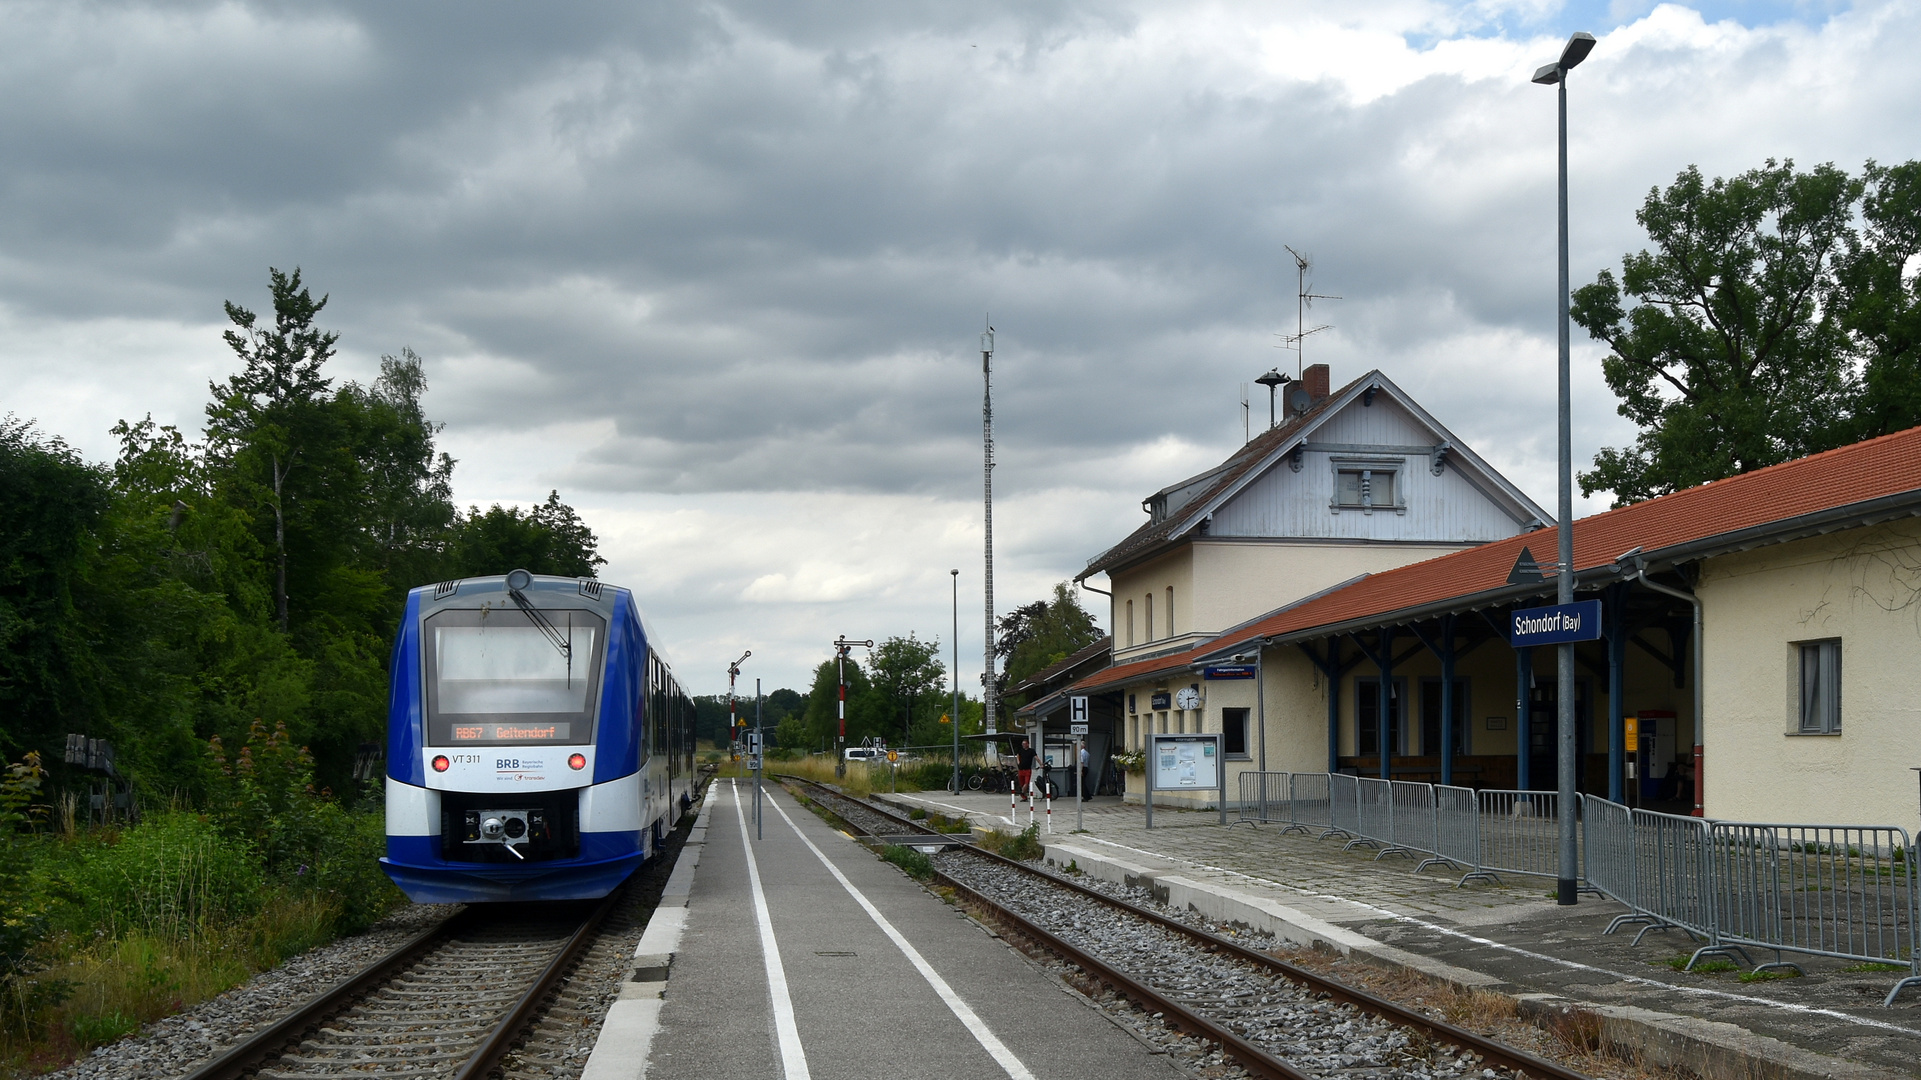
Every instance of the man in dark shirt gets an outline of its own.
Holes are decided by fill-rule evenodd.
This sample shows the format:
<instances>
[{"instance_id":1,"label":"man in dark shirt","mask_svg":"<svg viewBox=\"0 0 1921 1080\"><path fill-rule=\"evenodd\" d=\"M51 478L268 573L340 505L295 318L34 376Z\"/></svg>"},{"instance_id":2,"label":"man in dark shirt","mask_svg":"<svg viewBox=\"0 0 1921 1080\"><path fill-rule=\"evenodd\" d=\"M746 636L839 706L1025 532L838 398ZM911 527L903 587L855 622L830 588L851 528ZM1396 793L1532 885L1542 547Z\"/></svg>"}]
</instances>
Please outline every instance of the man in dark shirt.
<instances>
[{"instance_id":1,"label":"man in dark shirt","mask_svg":"<svg viewBox=\"0 0 1921 1080\"><path fill-rule=\"evenodd\" d=\"M1032 772L1036 756L1028 740L1023 738L1020 743L1017 760L1017 792L1024 795L1030 792Z\"/></svg>"}]
</instances>

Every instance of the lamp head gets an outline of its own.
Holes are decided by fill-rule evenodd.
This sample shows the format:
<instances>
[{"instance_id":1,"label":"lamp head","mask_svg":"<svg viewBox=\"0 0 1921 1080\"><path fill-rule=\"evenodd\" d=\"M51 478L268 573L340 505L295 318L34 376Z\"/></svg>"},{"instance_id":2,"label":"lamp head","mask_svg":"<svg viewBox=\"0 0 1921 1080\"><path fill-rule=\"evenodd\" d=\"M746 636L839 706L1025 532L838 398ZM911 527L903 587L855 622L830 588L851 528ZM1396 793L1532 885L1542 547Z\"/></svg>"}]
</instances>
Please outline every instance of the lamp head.
<instances>
[{"instance_id":1,"label":"lamp head","mask_svg":"<svg viewBox=\"0 0 1921 1080\"><path fill-rule=\"evenodd\" d=\"M1569 38L1558 62L1538 68L1531 82L1544 85L1554 85L1563 81L1567 72L1585 60L1597 43L1593 35L1585 32L1576 32Z\"/></svg>"},{"instance_id":2,"label":"lamp head","mask_svg":"<svg viewBox=\"0 0 1921 1080\"><path fill-rule=\"evenodd\" d=\"M1559 65L1563 71L1570 70L1584 61L1596 45L1598 40L1591 34L1584 32L1575 32L1564 47Z\"/></svg>"}]
</instances>

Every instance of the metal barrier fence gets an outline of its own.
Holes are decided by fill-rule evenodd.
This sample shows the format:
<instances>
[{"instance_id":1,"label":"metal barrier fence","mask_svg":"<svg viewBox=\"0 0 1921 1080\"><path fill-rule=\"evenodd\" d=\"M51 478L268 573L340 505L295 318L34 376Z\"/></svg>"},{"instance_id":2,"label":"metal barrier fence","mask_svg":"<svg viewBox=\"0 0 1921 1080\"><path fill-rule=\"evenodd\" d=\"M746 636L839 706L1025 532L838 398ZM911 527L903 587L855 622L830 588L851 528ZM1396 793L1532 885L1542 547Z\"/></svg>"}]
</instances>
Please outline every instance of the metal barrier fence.
<instances>
[{"instance_id":1,"label":"metal barrier fence","mask_svg":"<svg viewBox=\"0 0 1921 1080\"><path fill-rule=\"evenodd\" d=\"M1479 869L1495 873L1510 873L1557 878L1559 843L1558 820L1558 792L1483 789L1476 792L1481 823L1482 854Z\"/></svg>"},{"instance_id":2,"label":"metal barrier fence","mask_svg":"<svg viewBox=\"0 0 1921 1080\"><path fill-rule=\"evenodd\" d=\"M1707 951L1722 952L1715 938L1710 836L1704 819L1636 809L1631 811L1634 865L1638 898L1631 906L1652 917L1649 927L1637 934L1636 942L1652 928L1678 927L1710 943L1695 959Z\"/></svg>"},{"instance_id":3,"label":"metal barrier fence","mask_svg":"<svg viewBox=\"0 0 1921 1080\"><path fill-rule=\"evenodd\" d=\"M1322 839L1335 835L1345 835L1351 839L1361 837L1361 826L1359 818L1359 777L1340 773L1332 773L1328 775L1329 791L1329 825L1321 835Z\"/></svg>"},{"instance_id":4,"label":"metal barrier fence","mask_svg":"<svg viewBox=\"0 0 1921 1080\"><path fill-rule=\"evenodd\" d=\"M1329 773L1312 774L1292 774L1289 779L1288 820L1284 832L1297 832L1306 833L1316 828L1324 830L1332 828Z\"/></svg>"},{"instance_id":5,"label":"metal barrier fence","mask_svg":"<svg viewBox=\"0 0 1921 1080\"><path fill-rule=\"evenodd\" d=\"M1409 856L1434 854L1436 850L1435 799L1434 788L1432 784L1394 780L1391 784L1391 846L1376 856L1377 860L1383 855L1394 852Z\"/></svg>"},{"instance_id":6,"label":"metal barrier fence","mask_svg":"<svg viewBox=\"0 0 1921 1080\"><path fill-rule=\"evenodd\" d=\"M1921 927L1921 884L1909 835L1901 828L1716 822L1711 825L1716 944L1770 949L1777 960L1759 967L1800 967L1780 959L1782 951L1883 964L1906 958L1909 974L1889 996L1890 1003L1902 987L1921 981L1921 956L1916 955L1917 927Z\"/></svg>"},{"instance_id":7,"label":"metal barrier fence","mask_svg":"<svg viewBox=\"0 0 1921 1080\"><path fill-rule=\"evenodd\" d=\"M1288 820L1287 805L1290 795L1290 773L1249 771L1240 774L1239 821L1265 823Z\"/></svg>"},{"instance_id":8,"label":"metal barrier fence","mask_svg":"<svg viewBox=\"0 0 1921 1080\"><path fill-rule=\"evenodd\" d=\"M1584 796L1582 800L1582 835L1586 855L1582 872L1590 885L1605 895L1631 907L1630 913L1616 918L1604 933L1612 933L1621 926L1633 923L1653 924L1659 920L1640 910L1638 866L1634 855L1632 810L1623 805Z\"/></svg>"},{"instance_id":9,"label":"metal barrier fence","mask_svg":"<svg viewBox=\"0 0 1921 1080\"><path fill-rule=\"evenodd\" d=\"M1380 848L1379 856L1395 849L1392 787L1390 782L1376 778L1361 777L1356 780L1356 814L1357 828L1354 836L1343 850L1361 846Z\"/></svg>"},{"instance_id":10,"label":"metal barrier fence","mask_svg":"<svg viewBox=\"0 0 1921 1080\"><path fill-rule=\"evenodd\" d=\"M1577 800L1579 860L1586 886L1628 907L1604 932L1639 923L1636 945L1652 930L1679 929L1700 940L1687 967L1713 954L1731 957L1758 970L1799 965L1780 959L1785 952L1907 969L1885 998L1889 1006L1908 987L1921 987L1921 853L1903 828L1724 822L1646 811L1584 794ZM1427 855L1416 871L1444 862L1465 871L1459 885L1475 879L1498 881L1497 873L1558 877L1558 793L1538 791L1486 790L1333 774L1247 773L1241 777L1242 819L1285 823L1285 830L1348 838L1347 847L1375 845L1378 854ZM1755 967L1747 949L1773 951L1775 960Z\"/></svg>"},{"instance_id":11,"label":"metal barrier fence","mask_svg":"<svg viewBox=\"0 0 1921 1080\"><path fill-rule=\"evenodd\" d=\"M1435 808L1435 843L1433 848L1436 858L1424 861L1415 870L1420 872L1436 861L1444 861L1466 872L1456 887L1475 879L1498 883L1497 878L1482 865L1481 820L1476 792L1469 788L1436 784L1434 788Z\"/></svg>"},{"instance_id":12,"label":"metal barrier fence","mask_svg":"<svg viewBox=\"0 0 1921 1080\"><path fill-rule=\"evenodd\" d=\"M1921 957L1916 948L1921 919L1921 874L1908 833L1897 827L1829 826L1719 822L1633 809L1595 797L1583 797L1584 875L1590 884L1631 910L1612 922L1605 934L1632 923L1644 924L1634 942L1656 929L1682 929L1702 942L1685 965L1689 969L1711 954L1732 958L1755 970L1800 967L1781 958L1785 952L1907 968L1883 1001L1890 1007L1905 988L1921 985ZM1755 966L1747 949L1769 949L1775 959Z\"/></svg>"}]
</instances>

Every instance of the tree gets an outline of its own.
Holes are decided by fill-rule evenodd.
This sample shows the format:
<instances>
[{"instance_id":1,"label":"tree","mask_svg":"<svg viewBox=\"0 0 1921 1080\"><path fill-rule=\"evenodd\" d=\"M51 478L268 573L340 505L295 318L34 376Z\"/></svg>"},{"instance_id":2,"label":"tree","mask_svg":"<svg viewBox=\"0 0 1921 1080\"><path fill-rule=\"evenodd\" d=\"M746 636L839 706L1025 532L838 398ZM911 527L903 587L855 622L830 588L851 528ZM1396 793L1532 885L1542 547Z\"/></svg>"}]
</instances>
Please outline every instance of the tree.
<instances>
[{"instance_id":1,"label":"tree","mask_svg":"<svg viewBox=\"0 0 1921 1080\"><path fill-rule=\"evenodd\" d=\"M313 321L329 300L326 295L316 302L303 285L298 267L290 275L270 267L270 291L276 319L270 330L259 325L255 313L229 301L223 305L233 327L222 336L244 367L224 384L209 384L215 400L207 408L210 448L228 465L232 478L270 512L273 524L276 617L283 634L290 626L287 580L289 557L289 517L309 510L303 496L323 490L325 485L310 485L307 491L290 490L289 479L305 454L308 473L320 471L312 457L330 448L324 402L332 383L320 375L323 365L332 357L338 334L317 329Z\"/></svg>"},{"instance_id":2,"label":"tree","mask_svg":"<svg viewBox=\"0 0 1921 1080\"><path fill-rule=\"evenodd\" d=\"M1062 581L1054 586L1051 599L1034 602L1016 609L1001 620L996 645L996 654L1004 660L1000 683L1002 689L1019 683L1101 639L1102 635L1091 616L1082 606L1070 582Z\"/></svg>"},{"instance_id":3,"label":"tree","mask_svg":"<svg viewBox=\"0 0 1921 1080\"><path fill-rule=\"evenodd\" d=\"M870 655L872 690L877 699L875 708L889 718L890 739L906 740L916 719L934 709L944 695L946 669L938 658L940 645L938 640L922 642L912 632L906 637L893 636L883 641Z\"/></svg>"},{"instance_id":4,"label":"tree","mask_svg":"<svg viewBox=\"0 0 1921 1080\"><path fill-rule=\"evenodd\" d=\"M1829 164L1804 173L1771 161L1741 176L1707 183L1690 167L1666 191L1652 190L1637 216L1656 248L1626 257L1619 286L1610 271L1572 296L1572 317L1612 349L1602 367L1625 415L1642 429L1633 447L1603 449L1581 480L1585 493L1611 489L1621 504L1921 424L1921 278L1913 270L1921 249L1921 161L1887 168L1870 161L1858 180ZM1624 309L1624 292L1639 302Z\"/></svg>"},{"instance_id":5,"label":"tree","mask_svg":"<svg viewBox=\"0 0 1921 1080\"><path fill-rule=\"evenodd\" d=\"M885 699L873 693L869 674L851 654L844 661L847 699L846 732L849 745L858 745L863 738L889 735ZM838 708L840 686L837 675L843 662L830 657L817 667L808 695L804 720L810 746L833 748L839 733Z\"/></svg>"},{"instance_id":6,"label":"tree","mask_svg":"<svg viewBox=\"0 0 1921 1080\"><path fill-rule=\"evenodd\" d=\"M0 751L8 761L25 751L45 749L67 730L85 730L86 721L99 712L95 698L101 673L91 639L101 629L90 625L81 608L87 570L97 545L96 530L110 508L110 493L104 471L84 463L77 452L59 438L42 436L31 423L9 415L0 421L0 709L8 719L0 729Z\"/></svg>"},{"instance_id":7,"label":"tree","mask_svg":"<svg viewBox=\"0 0 1921 1080\"><path fill-rule=\"evenodd\" d=\"M1921 162L1912 161L1890 168L1871 162L1866 165L1860 213L1863 228L1849 235L1846 252L1837 259L1833 306L1838 310L1841 327L1847 334L1860 370L1852 408L1854 438L1872 438L1921 424L1921 275L1911 265L1921 251Z\"/></svg>"},{"instance_id":8,"label":"tree","mask_svg":"<svg viewBox=\"0 0 1921 1080\"><path fill-rule=\"evenodd\" d=\"M597 538L571 507L561 502L553 490L546 501L527 512L495 505L484 513L471 506L466 517L457 521L452 531L449 577L501 574L517 567L538 574L591 578L605 561L597 552Z\"/></svg>"},{"instance_id":9,"label":"tree","mask_svg":"<svg viewBox=\"0 0 1921 1080\"><path fill-rule=\"evenodd\" d=\"M423 360L408 347L399 356L383 355L380 375L369 388L350 383L341 391L343 409L352 417L352 439L361 463L364 494L359 501L364 560L382 571L397 601L409 588L439 579L453 523L459 518L452 501L453 458L436 450L435 437L443 426L428 419L421 401L427 386Z\"/></svg>"}]
</instances>

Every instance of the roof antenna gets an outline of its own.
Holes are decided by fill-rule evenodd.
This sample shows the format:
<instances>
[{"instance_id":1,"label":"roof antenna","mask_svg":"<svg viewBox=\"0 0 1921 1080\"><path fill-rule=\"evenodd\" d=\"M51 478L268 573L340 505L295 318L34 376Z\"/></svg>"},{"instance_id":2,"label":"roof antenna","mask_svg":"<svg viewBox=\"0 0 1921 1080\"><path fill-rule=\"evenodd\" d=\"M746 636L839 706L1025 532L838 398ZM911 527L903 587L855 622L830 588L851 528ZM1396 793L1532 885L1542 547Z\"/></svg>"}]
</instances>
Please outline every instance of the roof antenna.
<instances>
[{"instance_id":1,"label":"roof antenna","mask_svg":"<svg viewBox=\"0 0 1921 1080\"><path fill-rule=\"evenodd\" d=\"M1249 413L1250 407L1248 384L1244 382L1240 384L1240 408L1243 415L1244 437L1244 445L1251 440L1250 417Z\"/></svg>"},{"instance_id":2,"label":"roof antenna","mask_svg":"<svg viewBox=\"0 0 1921 1080\"><path fill-rule=\"evenodd\" d=\"M1290 349L1297 352L1297 379L1304 377L1304 339L1312 334L1334 328L1330 323L1310 328L1304 326L1304 311L1314 300L1343 299L1339 296L1312 293L1306 278L1312 267L1312 260L1287 245L1283 246L1293 257L1297 266L1297 334L1285 336L1285 343L1276 348Z\"/></svg>"}]
</instances>

